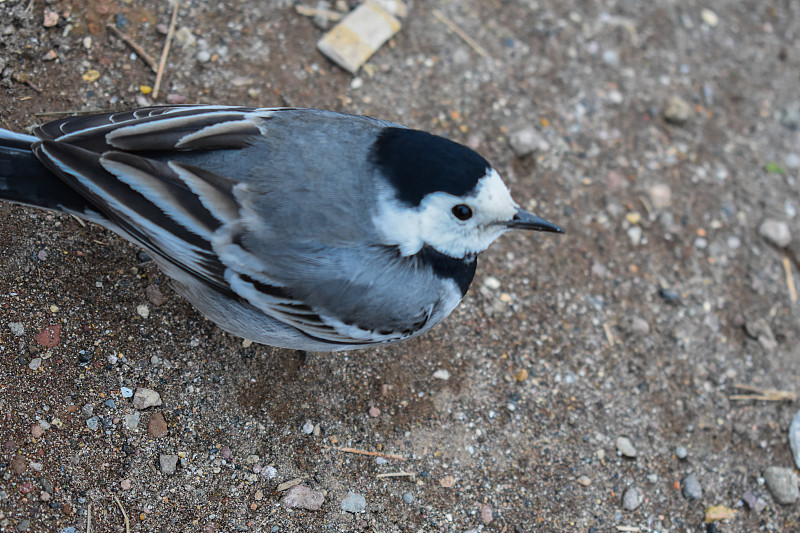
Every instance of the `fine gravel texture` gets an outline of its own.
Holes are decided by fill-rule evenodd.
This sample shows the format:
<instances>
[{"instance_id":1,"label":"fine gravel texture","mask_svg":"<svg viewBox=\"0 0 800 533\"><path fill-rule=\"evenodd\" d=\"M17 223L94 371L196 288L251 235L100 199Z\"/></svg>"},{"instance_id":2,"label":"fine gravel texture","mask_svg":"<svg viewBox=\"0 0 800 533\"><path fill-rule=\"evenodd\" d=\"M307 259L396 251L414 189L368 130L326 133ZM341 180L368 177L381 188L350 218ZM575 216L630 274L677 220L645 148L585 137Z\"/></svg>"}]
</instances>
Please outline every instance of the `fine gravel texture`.
<instances>
[{"instance_id":1,"label":"fine gravel texture","mask_svg":"<svg viewBox=\"0 0 800 533\"><path fill-rule=\"evenodd\" d=\"M167 102L314 107L376 116L449 137L481 152L501 172L521 205L566 228L566 235L516 234L503 237L480 258L477 276L465 300L448 320L424 337L388 347L336 354L294 352L249 343L222 332L171 290L169 281L141 251L100 227L42 211L0 203L0 531L84 532L150 532L436 531L571 532L798 531L800 515L796 489L784 485L780 504L763 477L773 466L797 483L787 431L796 411L800 357L797 286L800 282L800 92L800 5L796 2L683 2L512 0L413 1L401 31L378 51L354 79L315 50L325 21L299 15L289 0L183 0L159 98L153 101L154 72L107 27L112 24L158 61L171 15L170 3L151 0L8 0L0 2L0 126L21 131L67 112L106 111ZM446 27L442 18L459 27L477 47ZM356 7L350 0L329 5L332 10ZM685 479L694 478L687 500Z\"/></svg>"}]
</instances>

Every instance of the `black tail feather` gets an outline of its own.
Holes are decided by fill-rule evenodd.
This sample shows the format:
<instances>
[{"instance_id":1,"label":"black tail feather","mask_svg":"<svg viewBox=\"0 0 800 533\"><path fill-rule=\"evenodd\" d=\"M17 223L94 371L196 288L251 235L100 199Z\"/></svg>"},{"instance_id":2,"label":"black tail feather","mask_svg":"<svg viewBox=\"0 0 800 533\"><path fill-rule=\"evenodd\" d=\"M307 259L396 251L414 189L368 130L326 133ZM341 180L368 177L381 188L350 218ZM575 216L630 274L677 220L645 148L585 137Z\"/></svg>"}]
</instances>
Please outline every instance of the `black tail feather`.
<instances>
[{"instance_id":1,"label":"black tail feather","mask_svg":"<svg viewBox=\"0 0 800 533\"><path fill-rule=\"evenodd\" d=\"M79 214L93 211L92 206L81 196L45 167L36 157L31 149L36 138L0 129L0 200L8 201L52 210Z\"/></svg>"}]
</instances>

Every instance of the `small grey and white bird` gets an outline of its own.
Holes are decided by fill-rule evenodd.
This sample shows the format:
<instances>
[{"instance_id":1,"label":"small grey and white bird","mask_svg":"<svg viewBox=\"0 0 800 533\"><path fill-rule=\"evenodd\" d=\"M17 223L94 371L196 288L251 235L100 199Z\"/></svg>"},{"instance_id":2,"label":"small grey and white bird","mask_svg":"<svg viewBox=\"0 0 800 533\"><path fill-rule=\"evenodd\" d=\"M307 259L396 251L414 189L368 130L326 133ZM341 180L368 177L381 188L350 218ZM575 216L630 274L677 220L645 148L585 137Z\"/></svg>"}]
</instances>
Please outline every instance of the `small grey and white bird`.
<instances>
[{"instance_id":1,"label":"small grey and white bird","mask_svg":"<svg viewBox=\"0 0 800 533\"><path fill-rule=\"evenodd\" d=\"M522 229L562 233L561 228L518 208L502 179L485 159L467 147L434 135L373 118L319 110L286 108L262 109L221 106L149 107L127 112L65 118L42 125L31 136L0 130L0 199L75 215L103 226L145 249L174 283L176 290L211 320L230 333L267 345L309 351L338 351L403 340L426 332L447 317L463 298L474 276L477 256L507 230Z\"/></svg>"}]
</instances>

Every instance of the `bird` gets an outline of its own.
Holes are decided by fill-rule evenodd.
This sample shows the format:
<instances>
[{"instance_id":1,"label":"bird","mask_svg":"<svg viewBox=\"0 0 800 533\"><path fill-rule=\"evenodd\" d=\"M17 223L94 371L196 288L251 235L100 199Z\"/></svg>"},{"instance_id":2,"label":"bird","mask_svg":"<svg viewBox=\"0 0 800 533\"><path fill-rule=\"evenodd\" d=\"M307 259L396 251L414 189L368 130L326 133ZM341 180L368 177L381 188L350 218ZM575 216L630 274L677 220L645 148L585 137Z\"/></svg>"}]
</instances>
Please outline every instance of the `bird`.
<instances>
[{"instance_id":1,"label":"bird","mask_svg":"<svg viewBox=\"0 0 800 533\"><path fill-rule=\"evenodd\" d=\"M477 256L509 229L563 233L563 228L519 208L499 174L488 161L470 148L436 135L375 118L317 109L240 107L212 105L166 106L61 118L32 129L33 136L0 129L0 200L70 214L102 226L144 249L171 280L175 290L224 331L258 343L301 351L334 352L397 342L422 335L446 318L462 300L476 272Z\"/></svg>"}]
</instances>

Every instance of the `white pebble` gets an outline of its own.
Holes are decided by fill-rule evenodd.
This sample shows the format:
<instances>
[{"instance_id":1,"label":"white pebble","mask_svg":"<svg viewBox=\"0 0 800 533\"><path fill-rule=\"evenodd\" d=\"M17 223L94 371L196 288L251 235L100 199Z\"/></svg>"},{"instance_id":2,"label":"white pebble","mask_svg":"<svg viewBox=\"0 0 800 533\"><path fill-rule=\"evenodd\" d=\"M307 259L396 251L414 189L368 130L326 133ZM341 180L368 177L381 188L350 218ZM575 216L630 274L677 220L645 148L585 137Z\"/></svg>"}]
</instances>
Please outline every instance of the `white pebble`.
<instances>
[{"instance_id":1,"label":"white pebble","mask_svg":"<svg viewBox=\"0 0 800 533\"><path fill-rule=\"evenodd\" d=\"M451 375L449 371L445 369L439 369L433 373L433 377L437 379L439 379L445 381L449 380Z\"/></svg>"},{"instance_id":2,"label":"white pebble","mask_svg":"<svg viewBox=\"0 0 800 533\"><path fill-rule=\"evenodd\" d=\"M147 305L142 304L142 305L137 306L136 310L137 314L143 318L148 318L150 313L149 309Z\"/></svg>"}]
</instances>

